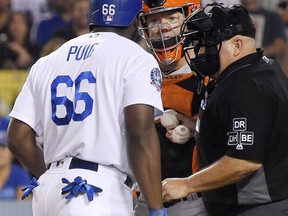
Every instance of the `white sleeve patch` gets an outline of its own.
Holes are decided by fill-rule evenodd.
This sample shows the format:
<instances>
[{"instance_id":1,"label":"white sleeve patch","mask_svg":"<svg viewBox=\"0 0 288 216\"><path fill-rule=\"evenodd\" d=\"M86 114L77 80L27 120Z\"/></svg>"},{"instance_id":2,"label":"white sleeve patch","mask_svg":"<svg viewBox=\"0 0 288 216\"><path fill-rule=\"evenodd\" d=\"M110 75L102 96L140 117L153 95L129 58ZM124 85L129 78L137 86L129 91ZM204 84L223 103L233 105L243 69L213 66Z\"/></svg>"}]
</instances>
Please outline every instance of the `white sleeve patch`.
<instances>
[{"instance_id":1,"label":"white sleeve patch","mask_svg":"<svg viewBox=\"0 0 288 216\"><path fill-rule=\"evenodd\" d=\"M239 150L243 150L243 146L248 145L253 145L254 141L254 132L248 131L247 130L247 119L245 118L234 118L233 121L233 132L229 132L227 133L228 137L228 145L231 146L236 146L236 149Z\"/></svg>"}]
</instances>

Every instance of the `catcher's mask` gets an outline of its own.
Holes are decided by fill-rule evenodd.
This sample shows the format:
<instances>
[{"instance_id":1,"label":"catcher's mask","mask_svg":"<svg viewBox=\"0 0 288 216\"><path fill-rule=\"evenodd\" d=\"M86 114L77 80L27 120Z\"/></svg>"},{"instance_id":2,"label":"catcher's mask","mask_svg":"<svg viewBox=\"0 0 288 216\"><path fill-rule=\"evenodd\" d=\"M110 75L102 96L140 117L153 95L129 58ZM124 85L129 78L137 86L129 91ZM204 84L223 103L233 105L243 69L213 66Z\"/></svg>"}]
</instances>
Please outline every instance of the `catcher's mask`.
<instances>
[{"instance_id":1,"label":"catcher's mask","mask_svg":"<svg viewBox=\"0 0 288 216\"><path fill-rule=\"evenodd\" d=\"M180 37L180 32L181 26L185 18L192 13L192 11L196 8L200 7L200 0L143 0L143 12L139 16L140 20L139 25L139 30L141 35L145 40L148 46L151 50L155 56L159 63L167 65L179 60L182 56L183 43L184 43L183 37Z\"/></svg>"},{"instance_id":2,"label":"catcher's mask","mask_svg":"<svg viewBox=\"0 0 288 216\"><path fill-rule=\"evenodd\" d=\"M203 8L197 10L187 17L184 22L181 29L181 34L185 39L185 43L189 45L184 48L184 52L186 60L192 69L202 76L210 76L219 71L220 66L219 53L221 49L222 41L228 40L237 35L242 35L254 38L255 36L255 28L251 19L246 9L240 5L233 5L229 7L223 7L222 4L215 3L207 5ZM190 54L192 49L194 51L193 56ZM208 8L210 10L206 12Z\"/></svg>"}]
</instances>

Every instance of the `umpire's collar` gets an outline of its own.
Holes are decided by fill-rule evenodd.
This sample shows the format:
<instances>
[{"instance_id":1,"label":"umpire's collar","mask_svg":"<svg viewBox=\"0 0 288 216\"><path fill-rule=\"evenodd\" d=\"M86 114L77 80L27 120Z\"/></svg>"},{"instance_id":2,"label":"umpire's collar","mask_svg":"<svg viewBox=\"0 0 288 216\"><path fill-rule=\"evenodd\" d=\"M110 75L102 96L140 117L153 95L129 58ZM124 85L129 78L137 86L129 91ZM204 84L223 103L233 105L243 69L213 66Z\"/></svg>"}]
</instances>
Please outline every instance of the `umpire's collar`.
<instances>
[{"instance_id":1,"label":"umpire's collar","mask_svg":"<svg viewBox=\"0 0 288 216\"><path fill-rule=\"evenodd\" d=\"M218 83L222 80L229 76L233 73L245 67L245 66L249 66L258 61L263 57L263 49L257 49L255 53L250 54L236 61L231 64L221 73L216 82L217 83Z\"/></svg>"}]
</instances>

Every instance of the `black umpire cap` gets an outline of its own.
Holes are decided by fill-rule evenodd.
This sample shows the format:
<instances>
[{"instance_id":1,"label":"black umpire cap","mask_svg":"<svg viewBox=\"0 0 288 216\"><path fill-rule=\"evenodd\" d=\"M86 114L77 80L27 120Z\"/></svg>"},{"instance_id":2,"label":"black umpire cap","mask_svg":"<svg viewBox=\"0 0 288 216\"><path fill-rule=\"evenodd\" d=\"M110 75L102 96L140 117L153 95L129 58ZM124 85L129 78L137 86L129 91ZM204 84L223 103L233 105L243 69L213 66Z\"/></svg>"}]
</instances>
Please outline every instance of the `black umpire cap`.
<instances>
[{"instance_id":1,"label":"black umpire cap","mask_svg":"<svg viewBox=\"0 0 288 216\"><path fill-rule=\"evenodd\" d=\"M243 6L238 4L229 6L230 7L224 7L215 4L210 10L209 13L211 13L211 18L214 28L219 30L220 31L221 39L223 40L227 40L235 36L236 35L240 35L247 36L253 38L255 38L255 34L256 30L252 20L248 13L248 11Z\"/></svg>"}]
</instances>

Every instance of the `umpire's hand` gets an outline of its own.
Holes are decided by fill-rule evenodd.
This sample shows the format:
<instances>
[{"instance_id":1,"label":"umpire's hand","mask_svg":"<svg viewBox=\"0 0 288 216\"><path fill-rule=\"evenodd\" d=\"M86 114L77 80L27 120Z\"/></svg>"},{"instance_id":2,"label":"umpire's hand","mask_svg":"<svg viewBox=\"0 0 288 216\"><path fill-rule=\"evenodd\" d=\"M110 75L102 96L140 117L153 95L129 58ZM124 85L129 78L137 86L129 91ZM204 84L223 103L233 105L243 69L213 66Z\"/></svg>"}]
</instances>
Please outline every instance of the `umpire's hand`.
<instances>
[{"instance_id":1,"label":"umpire's hand","mask_svg":"<svg viewBox=\"0 0 288 216\"><path fill-rule=\"evenodd\" d=\"M188 189L186 183L187 179L185 178L168 178L162 181L162 196L163 202L167 202L173 200L180 199L187 196L189 193L188 194Z\"/></svg>"}]
</instances>

